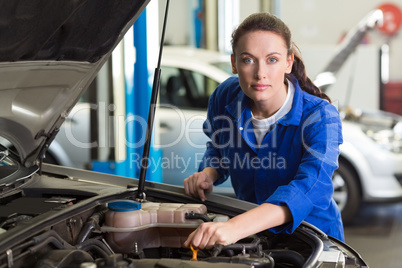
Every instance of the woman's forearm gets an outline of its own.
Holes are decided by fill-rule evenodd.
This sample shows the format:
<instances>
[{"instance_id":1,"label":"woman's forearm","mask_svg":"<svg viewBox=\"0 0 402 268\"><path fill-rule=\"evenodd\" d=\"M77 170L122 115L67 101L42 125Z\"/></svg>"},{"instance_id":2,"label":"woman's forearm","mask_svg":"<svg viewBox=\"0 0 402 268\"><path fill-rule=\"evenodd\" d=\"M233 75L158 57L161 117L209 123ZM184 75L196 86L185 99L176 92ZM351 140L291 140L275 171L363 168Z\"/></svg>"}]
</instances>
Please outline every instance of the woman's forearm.
<instances>
[{"instance_id":1,"label":"woman's forearm","mask_svg":"<svg viewBox=\"0 0 402 268\"><path fill-rule=\"evenodd\" d=\"M263 203L257 207L239 215L229 220L230 223L236 231L236 236L238 236L238 240L248 236L270 228L284 224L290 222L292 218L289 208L286 206L281 206L268 203Z\"/></svg>"}]
</instances>

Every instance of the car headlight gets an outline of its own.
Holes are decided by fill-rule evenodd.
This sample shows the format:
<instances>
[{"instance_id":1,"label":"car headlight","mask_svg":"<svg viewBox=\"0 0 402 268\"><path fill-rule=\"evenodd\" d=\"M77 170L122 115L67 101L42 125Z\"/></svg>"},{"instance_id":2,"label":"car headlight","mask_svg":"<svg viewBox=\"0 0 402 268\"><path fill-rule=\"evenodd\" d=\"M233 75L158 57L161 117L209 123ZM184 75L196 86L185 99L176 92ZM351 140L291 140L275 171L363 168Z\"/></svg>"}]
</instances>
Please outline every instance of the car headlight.
<instances>
[{"instance_id":1,"label":"car headlight","mask_svg":"<svg viewBox=\"0 0 402 268\"><path fill-rule=\"evenodd\" d=\"M387 129L375 131L373 130L367 130L365 134L377 143L382 147L394 153L402 153L402 122L400 122L392 129Z\"/></svg>"}]
</instances>

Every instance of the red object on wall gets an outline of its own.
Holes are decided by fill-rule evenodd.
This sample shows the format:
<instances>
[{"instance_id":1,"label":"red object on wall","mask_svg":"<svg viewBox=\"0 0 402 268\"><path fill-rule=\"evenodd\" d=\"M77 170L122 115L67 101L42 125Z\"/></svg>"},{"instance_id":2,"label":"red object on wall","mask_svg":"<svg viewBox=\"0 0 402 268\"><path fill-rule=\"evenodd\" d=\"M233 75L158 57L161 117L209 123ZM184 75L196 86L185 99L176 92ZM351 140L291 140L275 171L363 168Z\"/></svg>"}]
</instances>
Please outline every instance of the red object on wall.
<instances>
[{"instance_id":1,"label":"red object on wall","mask_svg":"<svg viewBox=\"0 0 402 268\"><path fill-rule=\"evenodd\" d=\"M388 35L393 35L400 29L402 22L402 13L400 8L394 4L390 3L383 3L385 4L381 4L378 8L383 11L384 18L383 19L383 25L379 26L379 30L384 33Z\"/></svg>"},{"instance_id":2,"label":"red object on wall","mask_svg":"<svg viewBox=\"0 0 402 268\"><path fill-rule=\"evenodd\" d=\"M402 82L390 82L384 85L383 104L382 106L384 111L392 112L397 114L402 115Z\"/></svg>"}]
</instances>

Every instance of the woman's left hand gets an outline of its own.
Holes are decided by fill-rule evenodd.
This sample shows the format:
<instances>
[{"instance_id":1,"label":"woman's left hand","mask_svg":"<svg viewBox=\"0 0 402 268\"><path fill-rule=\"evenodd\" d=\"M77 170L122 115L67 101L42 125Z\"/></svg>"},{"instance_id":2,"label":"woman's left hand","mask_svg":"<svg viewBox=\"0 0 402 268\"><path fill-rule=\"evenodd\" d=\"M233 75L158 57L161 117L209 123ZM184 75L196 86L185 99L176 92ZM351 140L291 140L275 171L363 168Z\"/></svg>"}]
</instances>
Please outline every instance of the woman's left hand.
<instances>
[{"instance_id":1,"label":"woman's left hand","mask_svg":"<svg viewBox=\"0 0 402 268\"><path fill-rule=\"evenodd\" d=\"M197 248L204 249L204 248L209 249L218 244L223 245L228 245L237 242L236 231L233 227L230 221L226 222L210 222L202 223L196 230L192 232L184 243L184 246L190 247L190 244Z\"/></svg>"}]
</instances>

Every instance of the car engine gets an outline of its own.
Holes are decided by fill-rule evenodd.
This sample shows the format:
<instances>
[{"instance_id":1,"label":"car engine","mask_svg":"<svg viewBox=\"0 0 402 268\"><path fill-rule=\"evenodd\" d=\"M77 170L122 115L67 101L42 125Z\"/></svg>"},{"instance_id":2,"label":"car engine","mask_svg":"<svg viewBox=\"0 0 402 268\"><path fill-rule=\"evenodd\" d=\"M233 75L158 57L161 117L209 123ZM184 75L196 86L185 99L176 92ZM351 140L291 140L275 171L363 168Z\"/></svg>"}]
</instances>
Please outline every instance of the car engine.
<instances>
[{"instance_id":1,"label":"car engine","mask_svg":"<svg viewBox=\"0 0 402 268\"><path fill-rule=\"evenodd\" d=\"M7 249L5 254L0 255L0 267L102 267L214 267L218 261L221 267L302 267L312 251L312 247L301 240L288 235L274 236L269 232L256 235L227 246L217 246L210 250L199 250L197 256L197 261L192 260L193 252L189 249L181 246L189 234L201 223L205 221L218 221L227 220L228 216L207 213L205 205L146 202L142 204L142 208L134 211L113 211L105 204L98 205L92 210L72 216L30 237L26 237L17 246ZM26 225L34 220L35 214L39 216L47 210L61 209L66 206L74 206L75 198L58 197L40 198L25 197L21 196L6 204L1 211L1 221L0 226L2 232L12 232L14 227ZM17 206L21 212L5 216L8 208L14 210ZM120 203L136 203L131 200L119 200ZM38 209L32 211L33 206Z\"/></svg>"},{"instance_id":2,"label":"car engine","mask_svg":"<svg viewBox=\"0 0 402 268\"><path fill-rule=\"evenodd\" d=\"M317 229L309 225L300 225L293 234L275 234L267 230L226 246L218 245L210 249L194 249L183 247L183 243L191 232L204 222L213 221L225 221L237 214L235 199L230 206L210 201L203 204L189 201L193 199L158 186L153 189L149 186L146 200L139 201L135 198L136 188L106 187L102 183L78 180L63 176L59 178L36 174L32 179L22 187L14 186L16 190L0 198L0 268L9 267L31 267L39 268L56 267L83 268L94 267L99 268L154 267L217 267L219 262L219 267L308 267L312 263L324 265L334 265L329 267L364 267L354 251L341 243L335 243ZM6 189L0 186L0 191Z\"/></svg>"}]
</instances>

